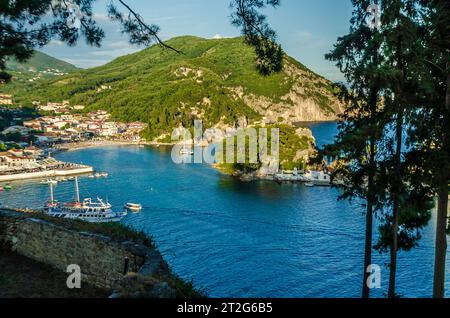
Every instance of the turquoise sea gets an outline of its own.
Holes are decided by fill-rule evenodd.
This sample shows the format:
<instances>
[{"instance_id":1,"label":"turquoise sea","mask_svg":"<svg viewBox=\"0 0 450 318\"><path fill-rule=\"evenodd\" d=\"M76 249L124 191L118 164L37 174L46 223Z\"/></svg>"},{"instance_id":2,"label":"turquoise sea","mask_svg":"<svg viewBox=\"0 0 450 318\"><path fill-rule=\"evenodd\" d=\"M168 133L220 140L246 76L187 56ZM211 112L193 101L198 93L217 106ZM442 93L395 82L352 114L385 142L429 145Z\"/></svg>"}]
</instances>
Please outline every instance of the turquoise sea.
<instances>
[{"instance_id":1,"label":"turquoise sea","mask_svg":"<svg viewBox=\"0 0 450 318\"><path fill-rule=\"evenodd\" d=\"M145 207L141 213L128 215L122 222L152 235L163 255L175 272L186 279L193 279L195 286L205 288L211 297L360 297L364 241L364 207L357 202L337 201L340 189L328 188L309 188L302 185L265 182L244 183L224 175L206 165L176 165L170 159L170 149L130 146L80 150L58 154L57 159L90 165L111 175L106 179L80 178L80 188L83 198L100 196L109 200L116 209L121 209L126 202L139 202ZM406 297L431 297L432 291L435 219L425 230L419 247L408 253L399 253L398 292ZM37 182L13 183L14 190L0 194L0 201L4 206L40 208L49 196L49 188ZM332 141L337 124L315 124L311 127L319 145ZM372 291L375 297L382 297L387 292L388 272L386 265L389 256L374 254L374 262L382 267L382 289ZM74 196L74 186L71 182L58 184L55 193L59 201L70 201ZM447 283L447 293L450 294L450 279ZM450 278L450 254L447 272Z\"/></svg>"}]
</instances>

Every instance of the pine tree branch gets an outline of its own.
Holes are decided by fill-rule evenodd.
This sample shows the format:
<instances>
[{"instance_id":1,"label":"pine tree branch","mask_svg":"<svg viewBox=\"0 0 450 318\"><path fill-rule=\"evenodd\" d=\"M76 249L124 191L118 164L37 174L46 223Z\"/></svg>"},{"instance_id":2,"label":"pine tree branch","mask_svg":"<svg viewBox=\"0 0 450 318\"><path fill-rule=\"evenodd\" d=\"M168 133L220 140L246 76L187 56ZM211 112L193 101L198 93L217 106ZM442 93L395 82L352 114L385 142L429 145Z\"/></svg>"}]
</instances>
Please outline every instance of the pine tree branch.
<instances>
[{"instance_id":1,"label":"pine tree branch","mask_svg":"<svg viewBox=\"0 0 450 318\"><path fill-rule=\"evenodd\" d=\"M138 14L127 4L123 1L122 0L118 0L134 17L141 27L143 28L153 36L156 40L158 44L159 45L165 48L175 51L175 52L180 54L184 54L183 52L167 44L159 38L158 34L147 25L142 19L139 14Z\"/></svg>"}]
</instances>

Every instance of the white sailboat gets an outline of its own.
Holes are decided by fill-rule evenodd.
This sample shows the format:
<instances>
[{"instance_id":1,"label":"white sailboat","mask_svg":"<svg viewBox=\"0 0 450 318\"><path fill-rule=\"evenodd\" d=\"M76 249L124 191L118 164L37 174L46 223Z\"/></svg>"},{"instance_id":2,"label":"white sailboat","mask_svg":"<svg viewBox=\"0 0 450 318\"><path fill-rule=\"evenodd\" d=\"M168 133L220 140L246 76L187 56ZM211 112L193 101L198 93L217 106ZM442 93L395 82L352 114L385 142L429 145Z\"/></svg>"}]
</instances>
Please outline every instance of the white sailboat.
<instances>
[{"instance_id":1,"label":"white sailboat","mask_svg":"<svg viewBox=\"0 0 450 318\"><path fill-rule=\"evenodd\" d=\"M71 203L60 204L54 199L53 188L52 184L50 184L50 191L51 197L50 201L46 204L44 209L45 213L53 217L71 219L77 219L93 223L116 222L120 221L123 217L127 215L127 212L113 212L111 204L107 202L105 203L102 199L98 198L95 201L88 197L81 202L78 183L78 177L76 177L75 181L76 201Z\"/></svg>"}]
</instances>

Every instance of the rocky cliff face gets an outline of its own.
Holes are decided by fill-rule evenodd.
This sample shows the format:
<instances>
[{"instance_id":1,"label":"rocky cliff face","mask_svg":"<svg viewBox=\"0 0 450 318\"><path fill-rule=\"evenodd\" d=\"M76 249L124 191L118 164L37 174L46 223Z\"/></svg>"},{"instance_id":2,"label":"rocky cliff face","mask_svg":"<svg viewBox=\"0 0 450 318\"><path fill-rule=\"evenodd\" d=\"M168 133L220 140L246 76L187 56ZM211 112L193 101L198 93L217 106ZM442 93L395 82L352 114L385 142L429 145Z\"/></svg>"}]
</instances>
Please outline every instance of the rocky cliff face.
<instances>
[{"instance_id":1,"label":"rocky cliff face","mask_svg":"<svg viewBox=\"0 0 450 318\"><path fill-rule=\"evenodd\" d=\"M292 81L292 85L288 93L276 100L263 96L250 93L246 93L243 87L238 87L230 88L234 95L234 98L243 100L246 105L262 116L262 123L278 123L293 124L301 122L330 121L337 120L338 116L344 112L344 106L334 95L329 81L317 75L312 75L311 71L301 68L290 58L285 59L284 71Z\"/></svg>"}]
</instances>

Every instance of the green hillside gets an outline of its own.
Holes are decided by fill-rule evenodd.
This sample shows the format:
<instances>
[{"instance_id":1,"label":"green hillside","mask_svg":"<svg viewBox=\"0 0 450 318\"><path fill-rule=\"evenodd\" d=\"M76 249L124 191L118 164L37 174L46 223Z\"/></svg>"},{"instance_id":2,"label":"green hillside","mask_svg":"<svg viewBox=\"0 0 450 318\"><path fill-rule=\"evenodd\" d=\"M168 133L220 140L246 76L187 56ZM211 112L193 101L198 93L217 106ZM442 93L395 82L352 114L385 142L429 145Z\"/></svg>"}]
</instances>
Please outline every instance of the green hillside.
<instances>
[{"instance_id":1,"label":"green hillside","mask_svg":"<svg viewBox=\"0 0 450 318\"><path fill-rule=\"evenodd\" d=\"M34 55L25 63L20 63L13 59L7 62L7 71L26 72L30 70L36 72L40 72L44 71L48 69L56 69L60 71L65 73L72 72L78 70L78 68L71 64L61 60L57 59L39 51L35 51Z\"/></svg>"},{"instance_id":2,"label":"green hillside","mask_svg":"<svg viewBox=\"0 0 450 318\"><path fill-rule=\"evenodd\" d=\"M68 99L74 104L85 104L87 111L101 109L109 111L117 121L142 121L150 124L145 136L154 138L170 131L181 123L190 127L193 119L202 119L205 127L217 124L232 125L245 115L251 123L266 117L275 122L293 123L298 121L325 118L333 119L339 111L338 103L332 94L330 82L314 73L290 57L286 57L285 71L265 77L260 75L255 68L254 49L244 44L242 38L211 40L190 36L171 39L168 44L181 50L184 54L180 54L154 46L134 54L121 57L103 66L76 72L69 75L31 85L17 86L11 85L9 89L20 103L29 103L33 100L39 100L43 103ZM310 119L301 117L303 105L318 116Z\"/></svg>"}]
</instances>

